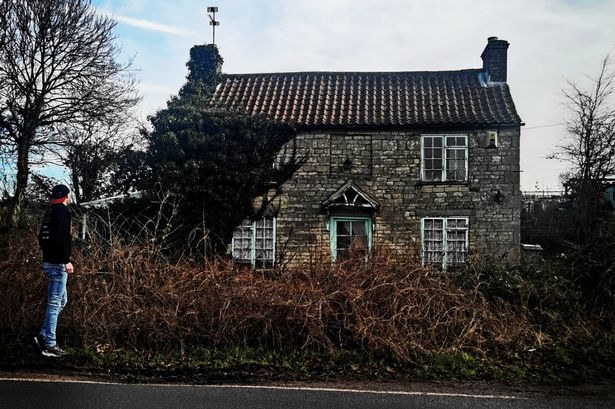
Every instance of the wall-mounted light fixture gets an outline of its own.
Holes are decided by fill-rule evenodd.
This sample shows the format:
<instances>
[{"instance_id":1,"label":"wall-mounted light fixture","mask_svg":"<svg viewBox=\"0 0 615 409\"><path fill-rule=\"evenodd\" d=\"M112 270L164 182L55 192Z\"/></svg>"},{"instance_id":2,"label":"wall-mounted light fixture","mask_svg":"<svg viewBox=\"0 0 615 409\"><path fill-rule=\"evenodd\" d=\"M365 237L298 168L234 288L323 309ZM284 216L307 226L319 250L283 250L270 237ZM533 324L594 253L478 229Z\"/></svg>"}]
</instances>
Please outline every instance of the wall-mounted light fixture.
<instances>
[{"instance_id":1,"label":"wall-mounted light fixture","mask_svg":"<svg viewBox=\"0 0 615 409\"><path fill-rule=\"evenodd\" d=\"M498 204L502 204L504 200L504 196L501 192L499 188L494 196L494 202Z\"/></svg>"},{"instance_id":2,"label":"wall-mounted light fixture","mask_svg":"<svg viewBox=\"0 0 615 409\"><path fill-rule=\"evenodd\" d=\"M342 164L342 171L345 172L350 172L352 169L353 165L352 160L348 157L346 157L346 158Z\"/></svg>"}]
</instances>

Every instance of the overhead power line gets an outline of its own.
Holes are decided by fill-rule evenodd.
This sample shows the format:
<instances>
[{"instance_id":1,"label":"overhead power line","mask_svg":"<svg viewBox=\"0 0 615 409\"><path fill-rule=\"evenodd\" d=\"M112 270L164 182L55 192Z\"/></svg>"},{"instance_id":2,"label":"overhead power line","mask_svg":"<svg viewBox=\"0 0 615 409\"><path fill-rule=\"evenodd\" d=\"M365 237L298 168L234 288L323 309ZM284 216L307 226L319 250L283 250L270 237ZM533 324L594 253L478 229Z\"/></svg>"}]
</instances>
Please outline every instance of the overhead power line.
<instances>
[{"instance_id":1,"label":"overhead power line","mask_svg":"<svg viewBox=\"0 0 615 409\"><path fill-rule=\"evenodd\" d=\"M522 130L536 129L541 128L552 127L564 125L566 124L562 122L558 123L556 123L544 125L540 125L529 127L523 127Z\"/></svg>"}]
</instances>

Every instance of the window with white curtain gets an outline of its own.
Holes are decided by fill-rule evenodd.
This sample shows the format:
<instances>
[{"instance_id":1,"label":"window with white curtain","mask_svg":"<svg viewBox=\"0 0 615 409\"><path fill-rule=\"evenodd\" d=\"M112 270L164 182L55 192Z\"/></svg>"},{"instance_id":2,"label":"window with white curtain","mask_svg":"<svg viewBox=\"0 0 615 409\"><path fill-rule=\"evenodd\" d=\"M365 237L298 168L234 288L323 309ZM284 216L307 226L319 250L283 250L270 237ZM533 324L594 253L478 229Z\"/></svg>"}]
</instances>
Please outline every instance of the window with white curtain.
<instances>
[{"instance_id":1,"label":"window with white curtain","mask_svg":"<svg viewBox=\"0 0 615 409\"><path fill-rule=\"evenodd\" d=\"M236 228L233 233L232 244L232 255L234 260L238 262L249 263L256 267L265 267L272 266L275 261L275 251L276 219L273 217L264 217L254 221L250 219L244 220L241 225Z\"/></svg>"},{"instance_id":2,"label":"window with white curtain","mask_svg":"<svg viewBox=\"0 0 615 409\"><path fill-rule=\"evenodd\" d=\"M468 241L468 217L426 217L421 220L422 252L422 258L423 264L428 264L438 266L444 269L451 266L465 264L467 259Z\"/></svg>"}]
</instances>

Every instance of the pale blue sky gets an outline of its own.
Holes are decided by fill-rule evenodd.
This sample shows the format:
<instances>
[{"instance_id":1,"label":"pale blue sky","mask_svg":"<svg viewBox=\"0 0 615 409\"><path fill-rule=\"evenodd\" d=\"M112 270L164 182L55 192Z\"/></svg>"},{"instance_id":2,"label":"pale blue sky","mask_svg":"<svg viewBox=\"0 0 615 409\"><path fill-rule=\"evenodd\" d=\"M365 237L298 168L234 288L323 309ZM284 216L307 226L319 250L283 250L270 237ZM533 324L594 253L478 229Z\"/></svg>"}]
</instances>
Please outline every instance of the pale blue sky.
<instances>
[{"instance_id":1,"label":"pale blue sky","mask_svg":"<svg viewBox=\"0 0 615 409\"><path fill-rule=\"evenodd\" d=\"M557 175L566 169L565 165L545 158L566 132L562 126L536 127L561 123L567 117L560 90L568 79L586 81L584 74L595 73L603 57L615 48L615 0L471 0L383 0L376 2L372 0L220 0L216 1L184 0L94 0L94 5L102 12L114 16L118 21L117 35L126 57L133 57L144 98L139 110L142 118L163 107L166 100L180 88L186 73L185 65L191 45L212 41L205 6L218 6L221 25L217 28L216 41L225 60L223 71L228 73L323 70L388 71L478 68L482 63L480 57L488 36L496 36L510 41L508 81L519 112L526 125L522 132L522 189L533 189L536 183L542 188L557 188Z\"/></svg>"}]
</instances>

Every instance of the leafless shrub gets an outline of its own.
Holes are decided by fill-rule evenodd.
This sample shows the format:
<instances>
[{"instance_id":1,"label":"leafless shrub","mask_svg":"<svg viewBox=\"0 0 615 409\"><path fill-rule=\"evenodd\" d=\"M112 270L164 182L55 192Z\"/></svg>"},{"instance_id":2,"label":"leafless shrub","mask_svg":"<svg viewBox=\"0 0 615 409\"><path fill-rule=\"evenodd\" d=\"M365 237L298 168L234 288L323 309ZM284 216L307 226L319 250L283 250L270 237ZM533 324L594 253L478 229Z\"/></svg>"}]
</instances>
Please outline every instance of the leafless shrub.
<instances>
[{"instance_id":1,"label":"leafless shrub","mask_svg":"<svg viewBox=\"0 0 615 409\"><path fill-rule=\"evenodd\" d=\"M69 305L60 320L60 334L72 334L85 345L109 344L116 347L149 348L179 348L193 345L262 347L276 349L308 349L326 351L357 349L394 356L401 360L408 360L425 351L467 351L480 354L516 351L548 341L543 328L534 327L530 315L504 300L485 297L480 286L460 289L457 280L446 274L435 274L417 264L415 258L403 259L381 245L368 259L357 257L336 264L321 262L287 270L253 271L220 258L199 265L182 259L171 263L162 255L159 243L146 240L147 235L118 237L100 242L92 235L88 246L77 250L75 256L76 273L69 279ZM0 331L19 334L34 330L41 321L44 310L45 284L33 233L21 237L15 248L0 264L0 283L7 291L0 313Z\"/></svg>"}]
</instances>

